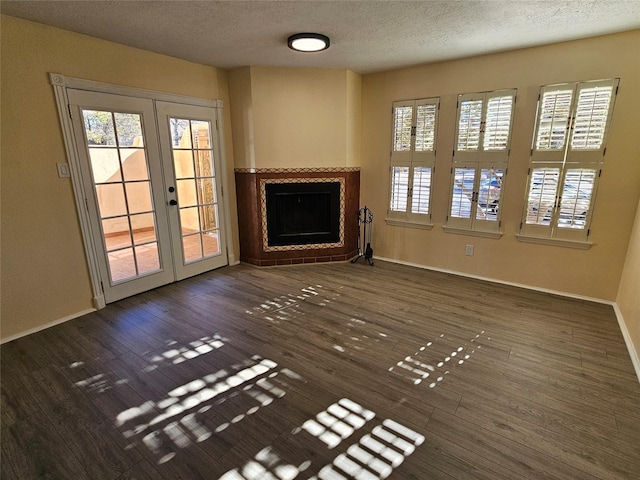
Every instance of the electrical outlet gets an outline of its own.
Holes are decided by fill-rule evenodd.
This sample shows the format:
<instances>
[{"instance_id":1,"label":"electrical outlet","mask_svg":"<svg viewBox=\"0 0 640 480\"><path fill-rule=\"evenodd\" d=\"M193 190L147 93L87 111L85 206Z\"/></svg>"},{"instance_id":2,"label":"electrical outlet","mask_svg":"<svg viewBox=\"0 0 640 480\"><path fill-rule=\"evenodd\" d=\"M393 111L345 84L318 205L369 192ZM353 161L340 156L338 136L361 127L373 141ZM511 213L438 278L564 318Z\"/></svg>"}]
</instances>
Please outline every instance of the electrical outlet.
<instances>
[{"instance_id":1,"label":"electrical outlet","mask_svg":"<svg viewBox=\"0 0 640 480\"><path fill-rule=\"evenodd\" d=\"M466 245L465 251L465 255L468 256L473 256L474 254L474 245Z\"/></svg>"}]
</instances>

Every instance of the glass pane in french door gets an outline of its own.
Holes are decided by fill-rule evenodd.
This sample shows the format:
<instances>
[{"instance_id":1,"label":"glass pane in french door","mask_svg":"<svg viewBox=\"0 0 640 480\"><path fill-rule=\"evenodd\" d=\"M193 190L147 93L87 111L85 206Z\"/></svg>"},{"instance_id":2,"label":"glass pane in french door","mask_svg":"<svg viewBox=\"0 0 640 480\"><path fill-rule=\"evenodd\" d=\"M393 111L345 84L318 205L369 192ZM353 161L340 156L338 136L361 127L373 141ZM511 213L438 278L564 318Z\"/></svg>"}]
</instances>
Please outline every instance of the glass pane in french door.
<instances>
[{"instance_id":1,"label":"glass pane in french door","mask_svg":"<svg viewBox=\"0 0 640 480\"><path fill-rule=\"evenodd\" d=\"M155 212L148 166L148 160L143 137L140 114L88 109L82 109L82 117L93 182L98 206L99 219L106 253L110 280L113 285L161 270Z\"/></svg>"},{"instance_id":2,"label":"glass pane in french door","mask_svg":"<svg viewBox=\"0 0 640 480\"><path fill-rule=\"evenodd\" d=\"M180 231L183 259L185 264L221 254L220 233L216 179L211 123L207 121L169 117L171 152L176 180L177 197L179 208Z\"/></svg>"}]
</instances>

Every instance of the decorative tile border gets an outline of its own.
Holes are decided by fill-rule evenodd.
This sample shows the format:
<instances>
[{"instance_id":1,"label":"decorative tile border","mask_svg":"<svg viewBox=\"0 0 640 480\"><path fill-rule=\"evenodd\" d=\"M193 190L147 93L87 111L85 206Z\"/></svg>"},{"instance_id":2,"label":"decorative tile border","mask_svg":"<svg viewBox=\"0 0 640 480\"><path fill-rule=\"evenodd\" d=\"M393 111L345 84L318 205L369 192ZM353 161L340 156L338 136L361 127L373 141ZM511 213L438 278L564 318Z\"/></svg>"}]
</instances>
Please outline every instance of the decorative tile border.
<instances>
[{"instance_id":1,"label":"decorative tile border","mask_svg":"<svg viewBox=\"0 0 640 480\"><path fill-rule=\"evenodd\" d=\"M319 173L332 173L353 172L360 171L360 167L306 167L302 168L235 168L233 173L266 174L284 174Z\"/></svg>"},{"instance_id":2,"label":"decorative tile border","mask_svg":"<svg viewBox=\"0 0 640 480\"><path fill-rule=\"evenodd\" d=\"M268 252L322 249L344 247L345 215L345 177L319 178L310 177L312 178L286 178L260 179L260 198L262 225L262 239L263 251ZM340 207L339 242L335 243L308 244L300 245L272 246L268 245L267 221L266 202L266 184L311 183L335 183L340 182ZM310 169L300 169L306 171L301 173L307 173ZM327 172L326 168L319 171Z\"/></svg>"}]
</instances>

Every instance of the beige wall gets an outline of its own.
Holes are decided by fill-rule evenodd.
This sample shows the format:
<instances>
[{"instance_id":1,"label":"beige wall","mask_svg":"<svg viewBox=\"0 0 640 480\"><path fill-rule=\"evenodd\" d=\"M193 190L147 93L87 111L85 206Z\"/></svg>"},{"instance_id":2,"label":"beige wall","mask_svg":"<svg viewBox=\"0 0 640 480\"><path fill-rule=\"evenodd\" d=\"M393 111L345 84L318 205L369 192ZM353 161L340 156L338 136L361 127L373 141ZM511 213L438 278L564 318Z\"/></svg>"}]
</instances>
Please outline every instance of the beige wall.
<instances>
[{"instance_id":1,"label":"beige wall","mask_svg":"<svg viewBox=\"0 0 640 480\"><path fill-rule=\"evenodd\" d=\"M220 99L228 106L227 75L224 71L2 15L1 20L1 76L2 248L2 338L6 338L76 314L92 307L92 295L70 179L58 179L55 163L67 161L52 87L49 83L48 71L72 77L210 99ZM225 138L227 162L232 181L233 158L229 112L225 109ZM228 197L235 225L235 189L231 186ZM235 251L238 251L237 234L234 234Z\"/></svg>"},{"instance_id":2,"label":"beige wall","mask_svg":"<svg viewBox=\"0 0 640 480\"><path fill-rule=\"evenodd\" d=\"M362 146L362 203L371 207L376 217L373 238L374 251L378 256L472 275L611 301L615 300L640 191L640 167L638 141L640 82L640 31L626 33L386 72L363 77ZM542 84L620 77L620 88L613 116L604 170L599 186L590 240L595 243L589 251L563 247L522 243L516 240L524 202L529 155L536 111L537 95ZM446 233L442 229L447 214L451 160L453 145L457 94L495 90L504 88L518 88L508 176L505 185L502 219L502 239L492 239ZM391 107L393 100L440 96L441 106L437 137L437 156L432 208L434 228L429 231L386 225L384 221L389 193L388 174L391 131ZM475 246L475 256L464 256L467 243Z\"/></svg>"},{"instance_id":3,"label":"beige wall","mask_svg":"<svg viewBox=\"0 0 640 480\"><path fill-rule=\"evenodd\" d=\"M253 116L251 70L250 66L231 70L228 74L229 80L229 95L232 100L230 105L231 125L233 136L235 160L235 168L256 168L254 141L254 123Z\"/></svg>"},{"instance_id":4,"label":"beige wall","mask_svg":"<svg viewBox=\"0 0 640 480\"><path fill-rule=\"evenodd\" d=\"M232 70L230 74L231 90L231 108L236 156L236 168L285 168L310 167L358 166L360 162L360 118L361 76L346 70L306 68L247 67Z\"/></svg>"},{"instance_id":5,"label":"beige wall","mask_svg":"<svg viewBox=\"0 0 640 480\"><path fill-rule=\"evenodd\" d=\"M617 303L624 319L630 337L633 343L637 355L640 355L640 202L638 206L634 225L623 271L617 298ZM640 377L640 370L638 374Z\"/></svg>"},{"instance_id":6,"label":"beige wall","mask_svg":"<svg viewBox=\"0 0 640 480\"><path fill-rule=\"evenodd\" d=\"M347 111L346 126L346 161L345 166L350 167L359 167L361 163L362 141L362 76L348 70L347 75L347 103L346 107Z\"/></svg>"}]
</instances>

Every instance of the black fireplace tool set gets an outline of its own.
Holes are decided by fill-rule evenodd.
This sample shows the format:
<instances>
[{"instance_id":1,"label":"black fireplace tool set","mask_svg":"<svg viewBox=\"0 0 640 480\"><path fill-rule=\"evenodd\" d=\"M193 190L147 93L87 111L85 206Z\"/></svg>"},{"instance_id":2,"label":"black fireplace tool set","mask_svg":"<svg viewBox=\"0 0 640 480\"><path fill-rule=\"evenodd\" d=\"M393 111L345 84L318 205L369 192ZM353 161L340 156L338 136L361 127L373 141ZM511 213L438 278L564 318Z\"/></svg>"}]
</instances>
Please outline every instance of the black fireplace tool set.
<instances>
[{"instance_id":1,"label":"black fireplace tool set","mask_svg":"<svg viewBox=\"0 0 640 480\"><path fill-rule=\"evenodd\" d=\"M351 260L351 263L356 263L363 256L372 267L374 265L373 258L373 250L371 246L372 225L373 219L373 212L365 206L358 211L358 236L357 238L358 254L355 258ZM362 248L366 242L366 248Z\"/></svg>"}]
</instances>

